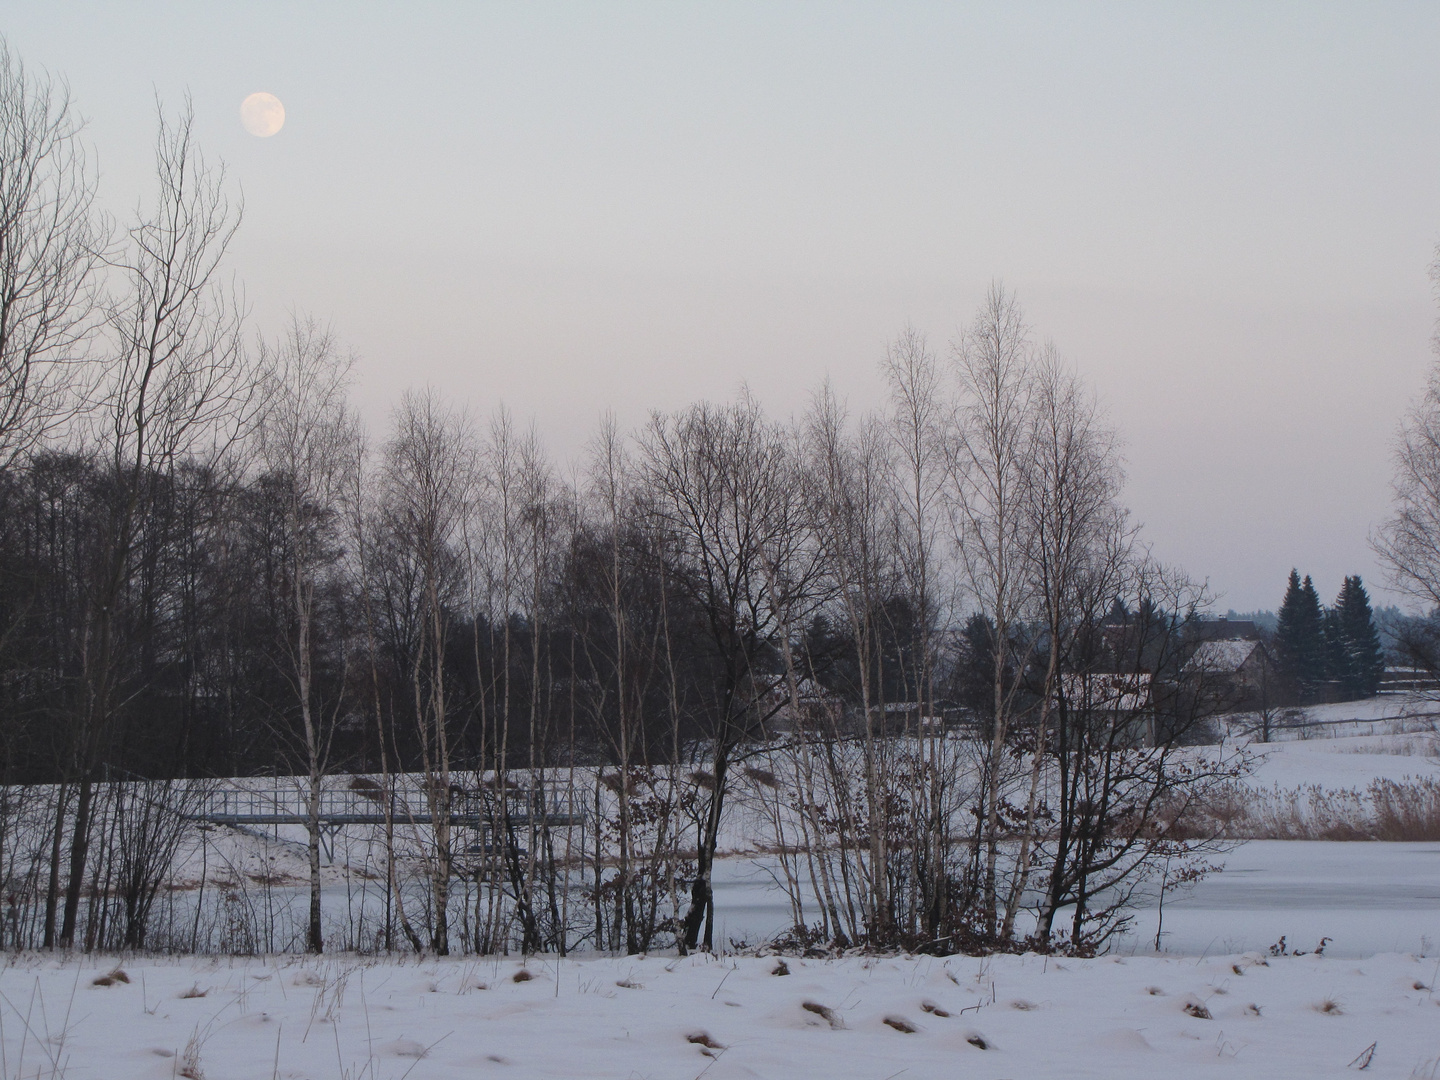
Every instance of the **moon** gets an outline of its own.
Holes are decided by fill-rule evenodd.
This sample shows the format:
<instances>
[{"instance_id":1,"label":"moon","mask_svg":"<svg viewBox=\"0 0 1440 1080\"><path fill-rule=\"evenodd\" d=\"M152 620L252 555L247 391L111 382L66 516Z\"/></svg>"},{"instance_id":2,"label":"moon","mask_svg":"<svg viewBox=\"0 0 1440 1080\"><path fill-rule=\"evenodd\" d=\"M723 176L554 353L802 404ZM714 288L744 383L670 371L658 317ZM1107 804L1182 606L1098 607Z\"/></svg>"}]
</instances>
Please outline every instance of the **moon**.
<instances>
[{"instance_id":1,"label":"moon","mask_svg":"<svg viewBox=\"0 0 1440 1080\"><path fill-rule=\"evenodd\" d=\"M246 97L241 104L240 113L242 124L247 132L258 137L269 137L280 131L285 121L285 109L280 100L269 92L255 92Z\"/></svg>"}]
</instances>

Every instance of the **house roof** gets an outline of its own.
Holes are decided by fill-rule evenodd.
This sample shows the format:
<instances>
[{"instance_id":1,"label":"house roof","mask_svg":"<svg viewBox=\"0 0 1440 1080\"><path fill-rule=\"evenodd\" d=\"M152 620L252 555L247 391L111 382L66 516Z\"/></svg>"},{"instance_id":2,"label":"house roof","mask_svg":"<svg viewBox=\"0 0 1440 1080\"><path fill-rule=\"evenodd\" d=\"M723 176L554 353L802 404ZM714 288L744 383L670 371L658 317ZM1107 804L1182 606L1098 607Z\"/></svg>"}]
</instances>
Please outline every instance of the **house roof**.
<instances>
[{"instance_id":1,"label":"house roof","mask_svg":"<svg viewBox=\"0 0 1440 1080\"><path fill-rule=\"evenodd\" d=\"M1233 674L1242 668L1256 650L1264 651L1261 643L1253 640L1209 640L1201 643L1181 670L1190 673Z\"/></svg>"},{"instance_id":2,"label":"house roof","mask_svg":"<svg viewBox=\"0 0 1440 1080\"><path fill-rule=\"evenodd\" d=\"M1206 642L1213 641L1254 641L1259 639L1258 629L1254 621L1240 620L1229 620L1223 617L1218 619L1205 619L1192 622L1186 630L1191 640Z\"/></svg>"}]
</instances>

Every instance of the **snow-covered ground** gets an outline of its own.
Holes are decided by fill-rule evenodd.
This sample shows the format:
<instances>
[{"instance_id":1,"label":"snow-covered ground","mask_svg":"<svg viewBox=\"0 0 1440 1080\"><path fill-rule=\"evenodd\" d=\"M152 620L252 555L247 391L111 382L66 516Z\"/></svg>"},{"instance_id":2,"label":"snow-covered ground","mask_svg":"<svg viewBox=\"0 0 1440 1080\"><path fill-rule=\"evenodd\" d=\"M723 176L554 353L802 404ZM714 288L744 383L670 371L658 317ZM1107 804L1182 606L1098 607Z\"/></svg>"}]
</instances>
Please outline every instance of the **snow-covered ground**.
<instances>
[{"instance_id":1,"label":"snow-covered ground","mask_svg":"<svg viewBox=\"0 0 1440 1080\"><path fill-rule=\"evenodd\" d=\"M1369 1076L1405 1078L1440 1076L1440 961L1391 953L1358 962L1329 956L1052 959L1035 956L787 960L789 975L775 975L778 959L758 957L666 957L532 961L496 960L125 960L127 982L93 983L115 967L114 959L67 960L20 956L0 974L5 1077L134 1080L203 1076L208 1080L515 1078L891 1078L1172 1078L1216 1076L1310 1078L1350 1076L1371 1051Z\"/></svg>"},{"instance_id":2,"label":"snow-covered ground","mask_svg":"<svg viewBox=\"0 0 1440 1080\"><path fill-rule=\"evenodd\" d=\"M1389 694L1362 701L1312 706L1301 710L1305 727L1277 727L1269 743L1251 743L1251 749L1263 759L1249 783L1255 787L1317 785L1332 789L1363 788L1376 778L1399 780L1409 777L1440 775L1440 704L1421 694Z\"/></svg>"},{"instance_id":3,"label":"snow-covered ground","mask_svg":"<svg viewBox=\"0 0 1440 1080\"><path fill-rule=\"evenodd\" d=\"M1440 719L1440 695L1423 691L1386 692L1367 699L1296 707L1277 708L1273 715L1275 736L1279 739L1315 737L1314 727L1321 726L1338 730L1339 735L1377 733L1383 727L1392 731L1402 726L1410 730L1434 730L1434 722ZM1254 725L1256 714L1251 713L1222 718L1223 726L1240 728ZM1404 721L1403 725L1390 722Z\"/></svg>"},{"instance_id":4,"label":"snow-covered ground","mask_svg":"<svg viewBox=\"0 0 1440 1080\"><path fill-rule=\"evenodd\" d=\"M1222 856L1226 869L1165 900L1161 955L1153 954L1160 912L1153 898L1138 907L1132 931L1094 960L1016 957L785 959L789 975L776 975L778 958L751 955L539 958L327 958L185 959L12 956L0 972L0 1079L374 1080L437 1077L703 1077L1012 1078L1206 1076L1345 1077L1368 1063L1368 1076L1440 1079L1440 843L1251 841ZM1373 780L1436 776L1440 769L1434 732L1416 729L1413 703L1394 700L1322 708L1325 736L1252 747L1263 759L1248 783L1259 790L1364 790ZM304 904L301 830L286 826L271 833L216 828L176 875L190 885L165 900L185 903L200 881L269 879L264 898L298 919ZM759 943L787 928L791 912L739 814L716 872L717 941ZM371 836L338 836L334 864L326 867L326 896L337 923L372 904ZM1295 955L1269 955L1282 936ZM95 984L119 964L126 975Z\"/></svg>"},{"instance_id":5,"label":"snow-covered ground","mask_svg":"<svg viewBox=\"0 0 1440 1080\"><path fill-rule=\"evenodd\" d=\"M1430 751L1440 749L1432 736L1378 734L1252 744L1251 749L1261 760L1248 782L1253 787L1293 787L1316 784L1329 789L1366 788L1376 778L1400 780L1410 777L1440 776L1440 757Z\"/></svg>"}]
</instances>

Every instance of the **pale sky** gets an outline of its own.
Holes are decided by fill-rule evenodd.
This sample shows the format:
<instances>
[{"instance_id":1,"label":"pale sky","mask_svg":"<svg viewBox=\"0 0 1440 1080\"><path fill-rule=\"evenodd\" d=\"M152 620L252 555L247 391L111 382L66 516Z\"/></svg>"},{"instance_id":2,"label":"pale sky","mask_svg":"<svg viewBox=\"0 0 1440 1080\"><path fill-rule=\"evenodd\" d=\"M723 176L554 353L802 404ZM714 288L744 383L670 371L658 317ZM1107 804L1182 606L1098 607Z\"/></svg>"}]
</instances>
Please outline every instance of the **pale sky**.
<instances>
[{"instance_id":1,"label":"pale sky","mask_svg":"<svg viewBox=\"0 0 1440 1080\"><path fill-rule=\"evenodd\" d=\"M173 107L192 94L201 145L227 163L247 208L234 259L260 330L276 331L291 308L328 320L361 358L357 398L377 430L403 388L431 383L482 417L501 402L533 419L558 459L576 455L603 409L628 422L748 383L777 416L799 410L827 375L859 411L879 402L878 359L908 321L944 353L995 278L1015 290L1033 325L1094 383L1126 441L1130 506L1160 555L1211 581L1224 608L1277 607L1291 565L1312 574L1327 601L1348 572L1382 585L1366 537L1387 512L1392 429L1424 379L1437 310L1426 273L1440 234L1440 4L716 4L1 3L0 27L25 63L66 76L90 126L109 207L122 214L147 192L156 94ZM253 91L273 92L287 110L284 130L265 140L244 132L238 106Z\"/></svg>"}]
</instances>

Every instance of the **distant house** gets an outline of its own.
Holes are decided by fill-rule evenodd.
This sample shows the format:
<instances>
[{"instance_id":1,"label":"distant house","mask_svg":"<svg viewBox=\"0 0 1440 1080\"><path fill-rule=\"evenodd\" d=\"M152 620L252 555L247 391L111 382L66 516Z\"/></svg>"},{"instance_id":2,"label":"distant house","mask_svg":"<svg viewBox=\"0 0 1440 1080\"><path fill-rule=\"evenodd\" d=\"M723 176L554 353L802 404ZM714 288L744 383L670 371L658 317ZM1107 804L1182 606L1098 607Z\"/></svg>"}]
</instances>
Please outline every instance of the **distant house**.
<instances>
[{"instance_id":1,"label":"distant house","mask_svg":"<svg viewBox=\"0 0 1440 1080\"><path fill-rule=\"evenodd\" d=\"M1256 639L1204 639L1195 649L1182 668L1182 673L1210 693L1219 694L1239 700L1251 700L1265 697L1273 678L1273 664L1263 644Z\"/></svg>"},{"instance_id":2,"label":"distant house","mask_svg":"<svg viewBox=\"0 0 1440 1080\"><path fill-rule=\"evenodd\" d=\"M959 719L959 710L949 701L935 700L928 703L928 708L916 701L886 702L880 710L872 710L871 717L872 730L893 734L933 734L943 732L948 725Z\"/></svg>"},{"instance_id":3,"label":"distant house","mask_svg":"<svg viewBox=\"0 0 1440 1080\"><path fill-rule=\"evenodd\" d=\"M843 726L846 709L842 699L807 677L802 677L795 683L796 697L791 701L784 683L775 687L768 699L769 718L765 725L765 733L769 738L805 729L833 732Z\"/></svg>"},{"instance_id":4,"label":"distant house","mask_svg":"<svg viewBox=\"0 0 1440 1080\"><path fill-rule=\"evenodd\" d=\"M1230 620L1224 617L1214 619L1204 619L1189 623L1186 628L1186 635L1191 642L1219 642L1238 641L1257 642L1260 637L1259 629L1254 622L1242 620Z\"/></svg>"},{"instance_id":5,"label":"distant house","mask_svg":"<svg viewBox=\"0 0 1440 1080\"><path fill-rule=\"evenodd\" d=\"M1061 673L1059 682L1057 706L1075 722L1085 724L1098 722L1109 727L1116 737L1131 745L1153 745L1155 680L1150 671L1091 671Z\"/></svg>"},{"instance_id":6,"label":"distant house","mask_svg":"<svg viewBox=\"0 0 1440 1080\"><path fill-rule=\"evenodd\" d=\"M1064 673L1061 677L1061 690L1068 708L1087 711L1123 713L1138 713L1150 704L1152 675L1148 672L1084 672Z\"/></svg>"}]
</instances>

